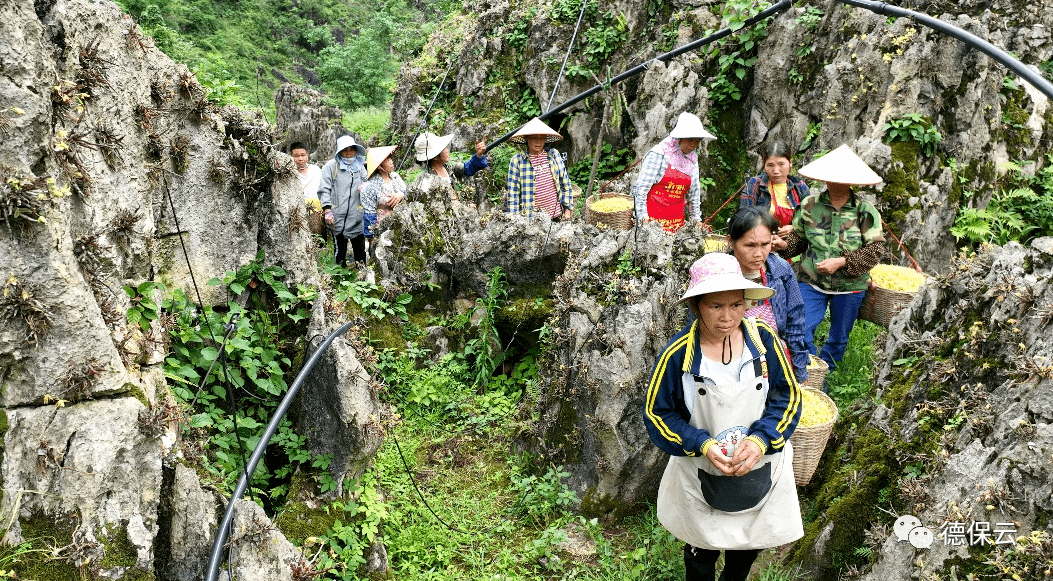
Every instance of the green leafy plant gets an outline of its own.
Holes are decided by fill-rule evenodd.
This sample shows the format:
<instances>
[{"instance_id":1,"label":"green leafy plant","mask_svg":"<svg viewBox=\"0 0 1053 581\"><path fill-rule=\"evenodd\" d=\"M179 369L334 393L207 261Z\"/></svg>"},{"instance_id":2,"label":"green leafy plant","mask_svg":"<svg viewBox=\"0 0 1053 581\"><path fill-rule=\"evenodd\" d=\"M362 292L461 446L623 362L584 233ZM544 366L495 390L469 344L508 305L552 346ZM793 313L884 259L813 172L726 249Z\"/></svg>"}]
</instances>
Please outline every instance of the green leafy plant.
<instances>
[{"instance_id":1,"label":"green leafy plant","mask_svg":"<svg viewBox=\"0 0 1053 581\"><path fill-rule=\"evenodd\" d=\"M126 312L126 316L129 323L137 325L144 331L149 328L151 322L159 317L160 307L157 302L155 292L164 292L164 284L152 281L145 281L136 286L126 285L123 290L130 297L132 305Z\"/></svg>"},{"instance_id":2,"label":"green leafy plant","mask_svg":"<svg viewBox=\"0 0 1053 581\"><path fill-rule=\"evenodd\" d=\"M596 173L597 179L608 179L621 172L632 163L634 156L633 151L627 147L615 151L611 143L603 143ZM587 185L592 163L592 157L588 156L569 168L568 173L573 182L583 187Z\"/></svg>"},{"instance_id":3,"label":"green leafy plant","mask_svg":"<svg viewBox=\"0 0 1053 581\"><path fill-rule=\"evenodd\" d=\"M932 122L916 113L911 113L901 118L890 121L883 126L882 130L886 135L888 142L902 141L907 142L913 141L917 143L925 155L932 156L936 154L938 145L943 139L942 135Z\"/></svg>"},{"instance_id":4,"label":"green leafy plant","mask_svg":"<svg viewBox=\"0 0 1053 581\"><path fill-rule=\"evenodd\" d=\"M533 19L537 11L537 8L532 8L527 11L523 17L511 24L504 36L505 41L514 49L519 50L524 48L529 37L529 31Z\"/></svg>"},{"instance_id":5,"label":"green leafy plant","mask_svg":"<svg viewBox=\"0 0 1053 581\"><path fill-rule=\"evenodd\" d=\"M961 208L950 231L959 240L963 239L973 243L990 242L1001 246L1011 240L1025 242L1038 235L1048 235L1053 229L1053 204L1048 195L1040 195L1030 188L1022 187L1011 190L1003 190L992 197L988 202L986 208Z\"/></svg>"},{"instance_id":6,"label":"green leafy plant","mask_svg":"<svg viewBox=\"0 0 1053 581\"><path fill-rule=\"evenodd\" d=\"M799 151L803 151L812 145L821 132L821 122L810 123L805 136L799 149Z\"/></svg>"},{"instance_id":7,"label":"green leafy plant","mask_svg":"<svg viewBox=\"0 0 1053 581\"><path fill-rule=\"evenodd\" d=\"M717 58L718 71L709 89L710 97L719 105L727 105L742 98L742 90L737 81L743 80L756 62L756 51L757 43L768 36L767 22L760 22L731 37L721 39L716 42L710 52L710 58ZM747 20L770 6L768 2L753 3L747 0L735 0L723 3L721 25L735 31L743 29ZM707 30L705 34L711 34L715 30Z\"/></svg>"},{"instance_id":8,"label":"green leafy plant","mask_svg":"<svg viewBox=\"0 0 1053 581\"><path fill-rule=\"evenodd\" d=\"M560 466L556 467L550 466L541 476L523 473L523 466L515 465L512 470L510 477L513 488L518 492L520 500L517 504L517 511L536 523L545 524L560 516L567 514L568 508L577 502L577 495L560 480L571 475Z\"/></svg>"},{"instance_id":9,"label":"green leafy plant","mask_svg":"<svg viewBox=\"0 0 1053 581\"><path fill-rule=\"evenodd\" d=\"M262 251L256 259L219 279L212 279L208 284L224 288L237 298L247 292L244 306L231 300L222 311L207 304L202 311L179 289L166 294L160 306L175 319L168 329L171 345L164 367L165 375L177 381L171 387L174 395L188 407L188 434L203 438L210 461L204 464L224 488L232 486L240 471L243 449L252 450L259 438L259 432L275 410L280 396L288 390L285 378L291 369L298 338L305 332L310 302L316 295L315 289L301 286L295 294L282 280L287 275L281 267L265 265ZM286 461L276 471L261 463L251 483L255 490L268 490L277 486L280 493L295 467L307 461L303 438L293 433L290 423L282 422L278 436L271 444ZM139 301L140 320L148 320L152 315L144 300ZM228 387L233 390L241 403L235 412ZM219 340L227 334L225 345Z\"/></svg>"},{"instance_id":10,"label":"green leafy plant","mask_svg":"<svg viewBox=\"0 0 1053 581\"><path fill-rule=\"evenodd\" d=\"M824 16L823 10L814 6L808 6L795 20L795 24L801 25L805 30L810 32L814 30Z\"/></svg>"}]
</instances>

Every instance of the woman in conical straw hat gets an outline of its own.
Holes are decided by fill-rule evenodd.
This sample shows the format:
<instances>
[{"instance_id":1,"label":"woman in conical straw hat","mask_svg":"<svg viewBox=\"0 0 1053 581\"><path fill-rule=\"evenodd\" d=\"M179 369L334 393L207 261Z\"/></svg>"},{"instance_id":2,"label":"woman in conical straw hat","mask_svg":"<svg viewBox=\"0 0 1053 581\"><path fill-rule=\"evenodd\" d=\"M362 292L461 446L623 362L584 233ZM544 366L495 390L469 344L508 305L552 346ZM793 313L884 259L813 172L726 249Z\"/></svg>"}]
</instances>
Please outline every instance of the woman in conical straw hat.
<instances>
[{"instance_id":1,"label":"woman in conical straw hat","mask_svg":"<svg viewBox=\"0 0 1053 581\"><path fill-rule=\"evenodd\" d=\"M691 266L689 287L682 299L697 317L675 335L656 360L644 402L644 419L652 442L670 456L658 492L658 520L683 543L687 581L714 581L717 558L723 549L726 562L720 580L745 581L760 550L789 543L804 536L793 472L791 438L801 414L801 390L774 329L760 319L743 317L750 303L770 298L775 291L743 278L736 257L723 253L708 253Z\"/></svg>"},{"instance_id":2,"label":"woman in conical straw hat","mask_svg":"<svg viewBox=\"0 0 1053 581\"><path fill-rule=\"evenodd\" d=\"M406 183L394 170L393 155L398 146L371 147L367 151L366 171L369 178L361 187L361 199L363 210L363 234L369 245L369 256L371 260L375 258L375 249L372 242L379 221L404 199L406 192ZM374 275L371 270L364 274L365 279L371 282Z\"/></svg>"},{"instance_id":3,"label":"woman in conical straw hat","mask_svg":"<svg viewBox=\"0 0 1053 581\"><path fill-rule=\"evenodd\" d=\"M879 262L885 251L881 217L875 207L852 191L851 185L875 185L883 180L845 144L800 169L800 175L825 182L826 190L803 199L792 220L793 230L784 237L787 247L779 254L787 259L800 255L799 287L805 306L805 340L811 353L816 354L813 334L829 308L831 330L819 356L833 370L844 355L849 337L867 289L870 270Z\"/></svg>"},{"instance_id":4,"label":"woman in conical straw hat","mask_svg":"<svg viewBox=\"0 0 1053 581\"><path fill-rule=\"evenodd\" d=\"M570 219L573 214L573 196L570 178L560 153L547 145L562 140L561 136L538 118L534 118L512 136L510 142L526 145L526 151L515 154L510 161L507 179L508 198L507 196L508 213L532 217L535 212L541 212L553 219Z\"/></svg>"},{"instance_id":5,"label":"woman in conical straw hat","mask_svg":"<svg viewBox=\"0 0 1053 581\"><path fill-rule=\"evenodd\" d=\"M414 188L418 188L428 174L437 176L450 185L454 192L454 198L460 201L458 189L465 179L470 177L479 171L488 167L488 163L485 156L486 146L484 142L478 140L474 145L475 153L466 163L450 163L450 146L455 134L440 136L432 133L426 132L419 135L414 143L415 159L424 166L424 170L414 183Z\"/></svg>"},{"instance_id":6,"label":"woman in conical straw hat","mask_svg":"<svg viewBox=\"0 0 1053 581\"><path fill-rule=\"evenodd\" d=\"M676 125L668 136L646 154L633 190L636 218L641 224L651 220L657 221L668 233L676 233L685 222L685 208L691 221L696 222L700 220L700 210L701 192L699 182L698 157L697 149L703 140L716 140L715 136L705 130L700 119L692 113L684 112L679 115Z\"/></svg>"}]
</instances>

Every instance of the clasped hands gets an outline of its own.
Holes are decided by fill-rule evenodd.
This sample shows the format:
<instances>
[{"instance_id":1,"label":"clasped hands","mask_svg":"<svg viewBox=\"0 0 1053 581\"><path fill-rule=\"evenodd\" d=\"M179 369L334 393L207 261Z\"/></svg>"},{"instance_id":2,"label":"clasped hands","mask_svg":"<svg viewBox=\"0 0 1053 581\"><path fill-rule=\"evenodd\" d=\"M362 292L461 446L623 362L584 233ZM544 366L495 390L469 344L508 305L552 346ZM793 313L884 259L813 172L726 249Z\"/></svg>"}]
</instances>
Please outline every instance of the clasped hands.
<instances>
[{"instance_id":1,"label":"clasped hands","mask_svg":"<svg viewBox=\"0 0 1053 581\"><path fill-rule=\"evenodd\" d=\"M743 440L737 447L731 459L724 455L719 446L714 445L710 447L706 455L713 465L726 476L742 476L748 473L760 459L763 455L758 445L750 440Z\"/></svg>"}]
</instances>

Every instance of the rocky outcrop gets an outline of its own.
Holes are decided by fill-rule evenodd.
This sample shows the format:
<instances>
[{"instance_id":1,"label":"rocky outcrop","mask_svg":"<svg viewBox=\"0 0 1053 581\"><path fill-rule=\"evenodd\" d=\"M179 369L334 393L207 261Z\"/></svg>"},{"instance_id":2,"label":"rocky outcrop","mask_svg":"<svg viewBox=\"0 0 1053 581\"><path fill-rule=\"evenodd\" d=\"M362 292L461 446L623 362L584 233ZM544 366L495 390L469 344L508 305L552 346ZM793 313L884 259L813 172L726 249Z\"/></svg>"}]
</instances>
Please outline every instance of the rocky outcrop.
<instances>
[{"instance_id":1,"label":"rocky outcrop","mask_svg":"<svg viewBox=\"0 0 1053 581\"><path fill-rule=\"evenodd\" d=\"M55 551L43 574L24 558L16 564L20 575L35 578L93 575L109 578L199 578L221 498L201 485L195 471L172 465L193 460L176 458L174 421L179 416L167 393L163 371L167 334L157 311L141 320L131 318L161 296L154 288L178 289L209 304L227 305L227 293L205 283L265 253L267 262L284 268L287 283L317 284L318 277L303 221L301 196L289 157L275 151L276 135L263 119L229 108L217 109L186 67L171 62L114 3L80 0L0 4L0 280L0 389L4 409L2 478L4 514L14 516L5 538L10 543L26 539L54 539ZM269 556L242 552L239 567ZM154 571L156 561L165 563L165 571Z\"/></svg>"},{"instance_id":2,"label":"rocky outcrop","mask_svg":"<svg viewBox=\"0 0 1053 581\"><path fill-rule=\"evenodd\" d=\"M1049 393L1053 382L1053 347L1048 340L1053 299L1053 238L1039 238L1026 248L1013 242L1005 247L986 247L975 255L959 255L945 275L923 289L911 304L893 320L884 349L875 397L854 420L854 435L844 430L829 448L812 487L819 492L814 507L819 512L795 554L815 570L815 578L837 579L836 565L858 561L859 546L873 553L870 570L855 562L865 579L949 578L953 569L961 579L967 575L1009 577L1044 571L1053 552L1049 524L1053 506L1049 457L1053 452L1053 407ZM933 534L933 545L917 550L895 534L890 524L900 515L913 515ZM986 527L991 535L977 542L977 532Z\"/></svg>"},{"instance_id":3,"label":"rocky outcrop","mask_svg":"<svg viewBox=\"0 0 1053 581\"><path fill-rule=\"evenodd\" d=\"M333 343L323 354L303 385L292 410L297 432L307 437L306 444L313 457L331 457L333 461L328 468L337 485L334 494L342 495L344 478L357 479L363 473L382 443L381 419L386 415L378 399L373 378L360 361L359 354L362 344L358 340L359 329L352 329L349 334L336 338ZM334 313L326 312L331 308L323 291L316 301L307 335L314 338L306 358L312 357L323 340L337 330Z\"/></svg>"},{"instance_id":4,"label":"rocky outcrop","mask_svg":"<svg viewBox=\"0 0 1053 581\"><path fill-rule=\"evenodd\" d=\"M341 125L343 113L339 108L325 104L323 95L309 88L290 84L284 84L275 92L276 125L278 134L283 135L282 150L287 151L289 145L294 142L301 142L306 144L312 163L323 164L333 156L336 138L342 135L351 133Z\"/></svg>"}]
</instances>

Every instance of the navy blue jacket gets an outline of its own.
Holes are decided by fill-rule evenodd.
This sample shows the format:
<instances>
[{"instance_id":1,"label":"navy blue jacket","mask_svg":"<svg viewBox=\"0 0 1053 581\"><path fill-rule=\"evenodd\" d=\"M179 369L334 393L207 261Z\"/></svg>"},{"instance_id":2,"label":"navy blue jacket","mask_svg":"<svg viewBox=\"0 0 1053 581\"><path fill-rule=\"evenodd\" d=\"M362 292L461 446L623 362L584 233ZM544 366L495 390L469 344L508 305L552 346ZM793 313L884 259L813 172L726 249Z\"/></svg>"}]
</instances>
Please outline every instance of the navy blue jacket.
<instances>
[{"instance_id":1,"label":"navy blue jacket","mask_svg":"<svg viewBox=\"0 0 1053 581\"><path fill-rule=\"evenodd\" d=\"M669 343L658 356L649 383L643 408L646 427L652 440L659 448L673 456L704 456L706 449L717 442L707 430L695 428L689 424L691 414L686 405L683 389L683 364L689 348L694 350L691 372L697 376L702 358L701 348L696 338L694 345L688 345L691 327L697 324L697 319L683 328ZM753 360L760 359L766 363L769 385L766 405L762 416L749 427L747 439L754 441L765 454L780 452L793 433L800 417L802 392L792 372L786 353L780 346L771 327L757 319L757 337L752 336L744 321L742 325L746 346L752 357L743 361L743 365L754 370Z\"/></svg>"}]
</instances>

